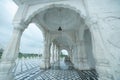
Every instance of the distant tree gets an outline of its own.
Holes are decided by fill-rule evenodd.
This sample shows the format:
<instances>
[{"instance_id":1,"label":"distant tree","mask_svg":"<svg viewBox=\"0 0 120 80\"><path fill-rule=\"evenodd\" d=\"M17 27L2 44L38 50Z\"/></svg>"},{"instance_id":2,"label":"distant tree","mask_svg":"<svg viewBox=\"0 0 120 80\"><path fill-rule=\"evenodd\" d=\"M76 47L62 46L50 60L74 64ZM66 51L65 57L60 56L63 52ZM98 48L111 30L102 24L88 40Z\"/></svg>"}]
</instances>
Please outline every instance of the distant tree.
<instances>
[{"instance_id":1,"label":"distant tree","mask_svg":"<svg viewBox=\"0 0 120 80\"><path fill-rule=\"evenodd\" d=\"M25 57L24 58L30 57L28 58L33 57L41 57L42 55L43 54L38 55L40 54L30 53L23 53L19 52L18 58L19 58Z\"/></svg>"},{"instance_id":2,"label":"distant tree","mask_svg":"<svg viewBox=\"0 0 120 80\"><path fill-rule=\"evenodd\" d=\"M1 51L0 54L0 58L1 60L2 53Z\"/></svg>"},{"instance_id":3,"label":"distant tree","mask_svg":"<svg viewBox=\"0 0 120 80\"><path fill-rule=\"evenodd\" d=\"M2 55L2 54L4 50L1 48L0 51L0 60Z\"/></svg>"},{"instance_id":4,"label":"distant tree","mask_svg":"<svg viewBox=\"0 0 120 80\"><path fill-rule=\"evenodd\" d=\"M65 55L61 52L60 57L62 58L67 56Z\"/></svg>"}]
</instances>

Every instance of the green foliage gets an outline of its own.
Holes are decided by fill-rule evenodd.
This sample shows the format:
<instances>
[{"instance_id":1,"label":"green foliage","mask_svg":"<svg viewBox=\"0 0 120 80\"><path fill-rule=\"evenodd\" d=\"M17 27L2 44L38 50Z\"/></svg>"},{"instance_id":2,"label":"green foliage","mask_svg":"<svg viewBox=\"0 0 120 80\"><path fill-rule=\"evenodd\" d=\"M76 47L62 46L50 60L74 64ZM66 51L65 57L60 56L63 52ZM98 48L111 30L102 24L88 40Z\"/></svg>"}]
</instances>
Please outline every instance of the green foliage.
<instances>
[{"instance_id":1,"label":"green foliage","mask_svg":"<svg viewBox=\"0 0 120 80\"><path fill-rule=\"evenodd\" d=\"M40 54L28 53L24 53L24 54L20 52L18 56L18 58L22 58L23 56L25 58L30 57L28 58L33 57L41 57L42 55L43 54L38 55Z\"/></svg>"},{"instance_id":2,"label":"green foliage","mask_svg":"<svg viewBox=\"0 0 120 80\"><path fill-rule=\"evenodd\" d=\"M41 54L36 54L30 53L32 54L28 53L24 54L20 52L18 56L18 58L22 58L23 56L25 58L30 57L28 58L33 57L41 57L43 55ZM0 54L0 58L1 60L2 53L1 51Z\"/></svg>"},{"instance_id":3,"label":"green foliage","mask_svg":"<svg viewBox=\"0 0 120 80\"><path fill-rule=\"evenodd\" d=\"M62 58L67 56L65 55L61 52L60 57Z\"/></svg>"},{"instance_id":4,"label":"green foliage","mask_svg":"<svg viewBox=\"0 0 120 80\"><path fill-rule=\"evenodd\" d=\"M2 53L1 51L0 54L0 58L1 60Z\"/></svg>"}]
</instances>

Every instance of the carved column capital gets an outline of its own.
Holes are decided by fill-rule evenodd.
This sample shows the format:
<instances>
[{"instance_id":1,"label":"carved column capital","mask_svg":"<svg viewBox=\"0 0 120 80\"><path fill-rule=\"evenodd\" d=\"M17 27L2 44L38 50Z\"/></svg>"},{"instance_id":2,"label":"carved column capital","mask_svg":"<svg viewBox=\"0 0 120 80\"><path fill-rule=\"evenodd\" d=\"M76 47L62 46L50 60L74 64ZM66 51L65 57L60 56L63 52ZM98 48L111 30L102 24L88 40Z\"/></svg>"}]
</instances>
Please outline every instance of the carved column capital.
<instances>
[{"instance_id":1,"label":"carved column capital","mask_svg":"<svg viewBox=\"0 0 120 80\"><path fill-rule=\"evenodd\" d=\"M86 24L89 28L93 28L96 29L98 27L95 25L98 25L99 19L98 17L94 16L92 17L87 18L85 22L86 22Z\"/></svg>"},{"instance_id":2,"label":"carved column capital","mask_svg":"<svg viewBox=\"0 0 120 80\"><path fill-rule=\"evenodd\" d=\"M23 30L25 30L27 28L28 24L26 24L23 22L15 22L13 23L14 29Z\"/></svg>"}]
</instances>

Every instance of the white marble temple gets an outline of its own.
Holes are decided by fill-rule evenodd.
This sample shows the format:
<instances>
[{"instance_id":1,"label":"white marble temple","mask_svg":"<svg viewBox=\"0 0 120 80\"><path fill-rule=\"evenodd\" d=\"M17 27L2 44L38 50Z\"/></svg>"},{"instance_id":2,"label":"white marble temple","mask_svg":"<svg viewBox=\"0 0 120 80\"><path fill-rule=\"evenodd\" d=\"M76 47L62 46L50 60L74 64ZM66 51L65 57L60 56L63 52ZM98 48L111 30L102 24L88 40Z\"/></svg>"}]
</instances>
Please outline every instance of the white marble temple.
<instances>
[{"instance_id":1,"label":"white marble temple","mask_svg":"<svg viewBox=\"0 0 120 80\"><path fill-rule=\"evenodd\" d=\"M0 80L12 80L14 79L11 68L12 69L14 67L16 58L17 58L19 51L20 40L23 32L27 28L30 23L33 23L37 25L39 29L43 32L44 38L44 46L45 48L43 57L42 62L40 67L44 69L48 69L51 65L51 64L57 62L55 61L59 61L59 56L61 52L62 48L68 51L71 62L73 63L75 68L79 70L85 70L96 69L98 73L99 77L99 80L120 80L120 67L119 69L120 63L120 33L120 0L13 0L19 7L17 12L14 18L13 23L14 27L13 34L11 38L10 42L4 52L0 63ZM60 28L62 29L58 31L59 27Z\"/></svg>"}]
</instances>

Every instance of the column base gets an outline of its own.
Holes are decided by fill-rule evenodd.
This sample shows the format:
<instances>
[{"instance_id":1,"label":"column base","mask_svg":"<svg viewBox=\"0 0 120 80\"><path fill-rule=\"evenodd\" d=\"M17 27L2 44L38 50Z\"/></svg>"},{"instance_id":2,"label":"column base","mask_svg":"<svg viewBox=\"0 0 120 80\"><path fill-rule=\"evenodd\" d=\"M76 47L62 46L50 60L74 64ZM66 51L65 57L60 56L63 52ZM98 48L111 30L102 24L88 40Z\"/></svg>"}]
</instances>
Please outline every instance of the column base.
<instances>
[{"instance_id":1,"label":"column base","mask_svg":"<svg viewBox=\"0 0 120 80\"><path fill-rule=\"evenodd\" d=\"M1 62L0 63L0 80L14 80L14 73L13 75L12 70L15 64L14 62L10 62L9 60L9 62L5 61Z\"/></svg>"},{"instance_id":2,"label":"column base","mask_svg":"<svg viewBox=\"0 0 120 80\"><path fill-rule=\"evenodd\" d=\"M78 70L91 70L91 69L87 63L79 62L79 65Z\"/></svg>"},{"instance_id":3,"label":"column base","mask_svg":"<svg viewBox=\"0 0 120 80\"><path fill-rule=\"evenodd\" d=\"M98 80L114 80L113 76L110 74L108 74L102 73L102 75L99 73L98 72L99 78L98 76Z\"/></svg>"},{"instance_id":4,"label":"column base","mask_svg":"<svg viewBox=\"0 0 120 80\"><path fill-rule=\"evenodd\" d=\"M50 63L45 59L44 58L40 64L40 69L49 69L50 67Z\"/></svg>"},{"instance_id":5,"label":"column base","mask_svg":"<svg viewBox=\"0 0 120 80\"><path fill-rule=\"evenodd\" d=\"M12 73L4 73L0 72L0 80L14 80L14 74Z\"/></svg>"},{"instance_id":6,"label":"column base","mask_svg":"<svg viewBox=\"0 0 120 80\"><path fill-rule=\"evenodd\" d=\"M45 63L42 61L40 64L40 69L46 69Z\"/></svg>"},{"instance_id":7,"label":"column base","mask_svg":"<svg viewBox=\"0 0 120 80\"><path fill-rule=\"evenodd\" d=\"M75 63L74 63L73 67L76 69L79 69L79 64Z\"/></svg>"},{"instance_id":8,"label":"column base","mask_svg":"<svg viewBox=\"0 0 120 80\"><path fill-rule=\"evenodd\" d=\"M79 67L78 70L92 70L88 67Z\"/></svg>"},{"instance_id":9,"label":"column base","mask_svg":"<svg viewBox=\"0 0 120 80\"><path fill-rule=\"evenodd\" d=\"M96 69L98 73L98 77L99 75L98 80L115 80L113 76L113 72L112 74L110 67L104 67L100 66L98 67L97 65L97 69Z\"/></svg>"}]
</instances>

